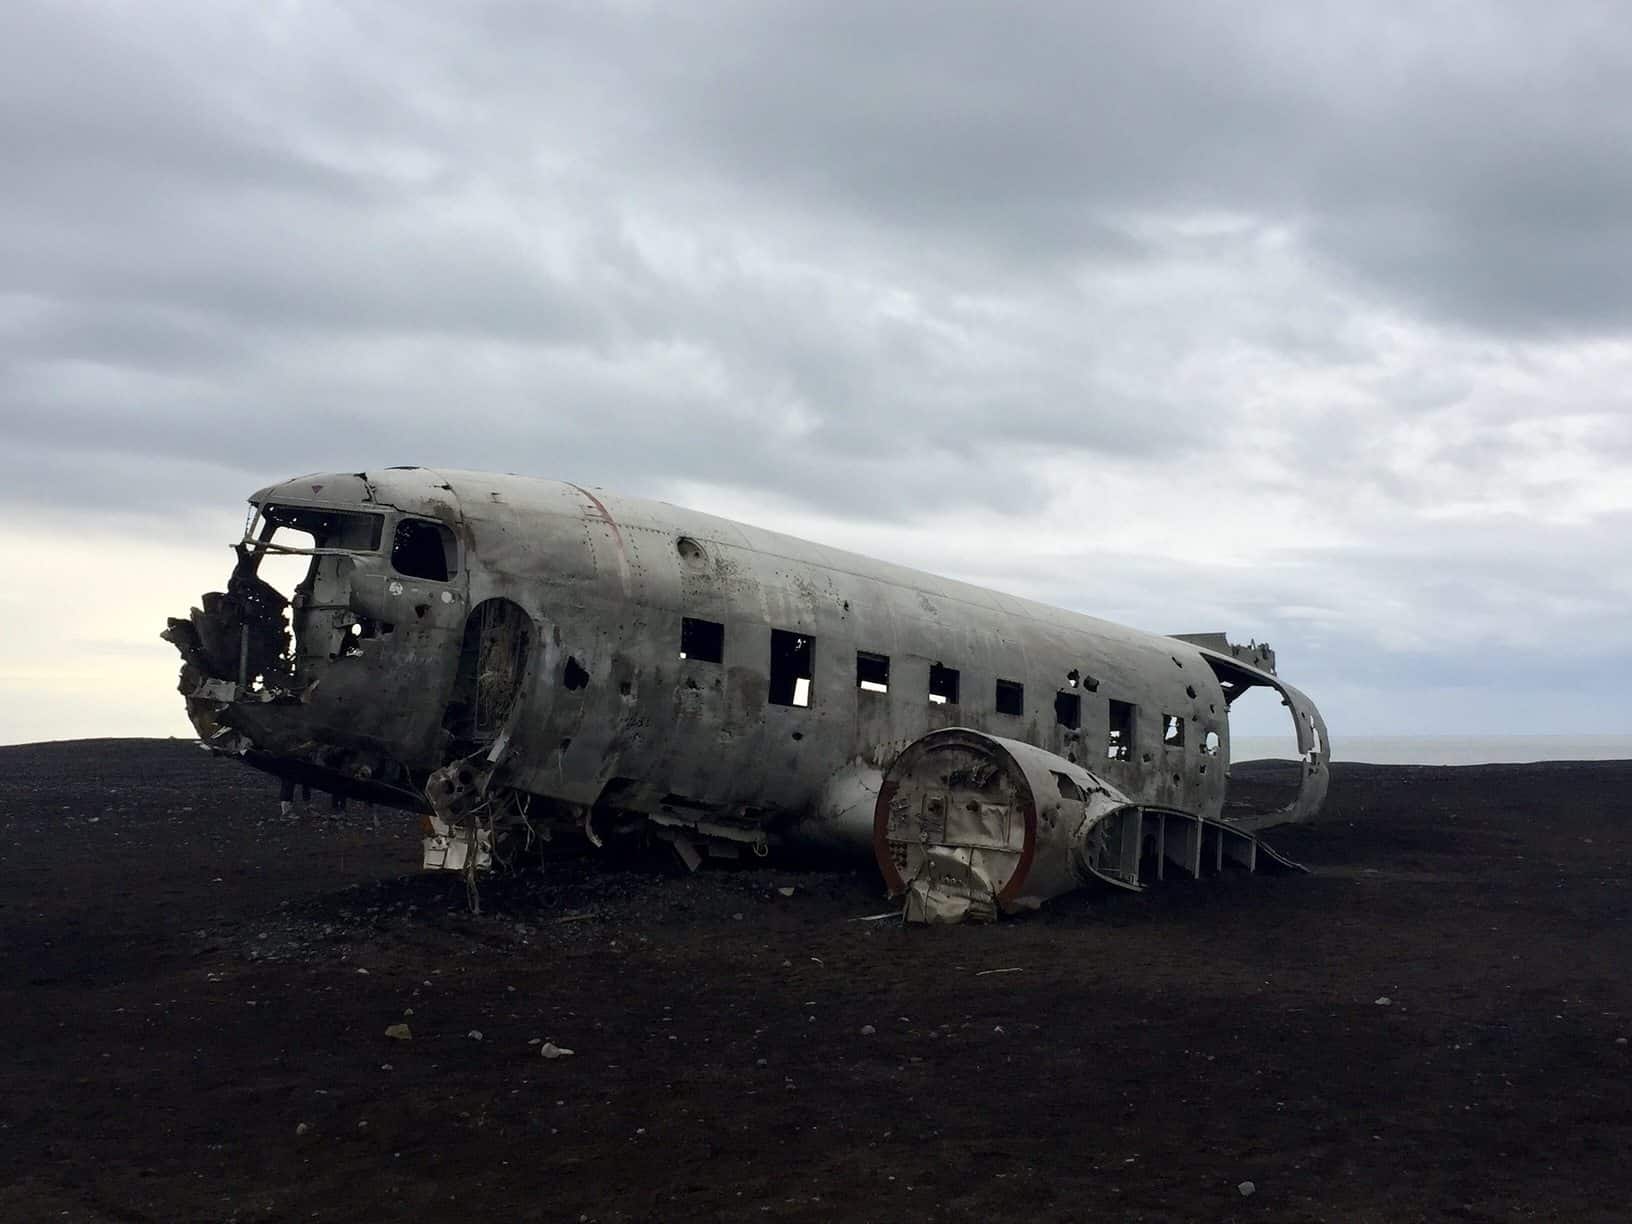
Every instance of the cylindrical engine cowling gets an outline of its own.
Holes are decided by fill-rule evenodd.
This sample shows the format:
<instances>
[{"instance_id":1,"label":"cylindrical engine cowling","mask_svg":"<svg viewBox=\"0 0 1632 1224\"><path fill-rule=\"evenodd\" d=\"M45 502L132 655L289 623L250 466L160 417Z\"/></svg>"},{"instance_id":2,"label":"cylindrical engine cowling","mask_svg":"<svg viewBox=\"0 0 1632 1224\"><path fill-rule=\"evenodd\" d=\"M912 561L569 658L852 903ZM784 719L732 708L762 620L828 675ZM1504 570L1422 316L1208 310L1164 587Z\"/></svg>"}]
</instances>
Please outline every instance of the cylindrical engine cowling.
<instances>
[{"instance_id":1,"label":"cylindrical engine cowling","mask_svg":"<svg viewBox=\"0 0 1632 1224\"><path fill-rule=\"evenodd\" d=\"M996 913L1033 908L1080 885L1086 877L1080 865L1088 837L1105 814L1129 804L1128 798L1080 766L1034 746L963 727L933 731L907 747L886 772L874 811L874 850L891 895L907 894L907 919L939 922L994 918Z\"/></svg>"}]
</instances>

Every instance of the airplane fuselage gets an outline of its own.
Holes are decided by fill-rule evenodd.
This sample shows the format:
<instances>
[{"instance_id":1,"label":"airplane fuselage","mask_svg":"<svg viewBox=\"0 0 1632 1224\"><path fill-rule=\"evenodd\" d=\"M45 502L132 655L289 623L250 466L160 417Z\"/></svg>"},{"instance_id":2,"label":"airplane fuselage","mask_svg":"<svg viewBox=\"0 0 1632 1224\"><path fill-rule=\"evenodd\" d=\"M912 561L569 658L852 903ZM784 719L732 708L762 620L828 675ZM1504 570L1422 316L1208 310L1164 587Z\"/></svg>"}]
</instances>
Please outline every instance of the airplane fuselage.
<instances>
[{"instance_id":1,"label":"airplane fuselage","mask_svg":"<svg viewBox=\"0 0 1632 1224\"><path fill-rule=\"evenodd\" d=\"M1284 820L1312 813L1325 790L1326 731L1312 703L1274 676L1269 654L1157 635L678 507L533 478L412 468L306 476L258 491L232 584L168 632L186 659L181 687L204 742L286 775L423 808L426 779L460 760L488 762L505 792L538 799L555 824L643 817L723 843L805 838L856 842L871 825L879 775L910 744L937 728L964 727L1035 746L1101 777L1132 800L1216 820L1224 809L1230 754L1229 701L1247 686L1271 685L1291 707L1304 758L1303 790ZM284 607L256 573L264 556L291 551L312 558L286 609L291 635L280 636Z\"/></svg>"}]
</instances>

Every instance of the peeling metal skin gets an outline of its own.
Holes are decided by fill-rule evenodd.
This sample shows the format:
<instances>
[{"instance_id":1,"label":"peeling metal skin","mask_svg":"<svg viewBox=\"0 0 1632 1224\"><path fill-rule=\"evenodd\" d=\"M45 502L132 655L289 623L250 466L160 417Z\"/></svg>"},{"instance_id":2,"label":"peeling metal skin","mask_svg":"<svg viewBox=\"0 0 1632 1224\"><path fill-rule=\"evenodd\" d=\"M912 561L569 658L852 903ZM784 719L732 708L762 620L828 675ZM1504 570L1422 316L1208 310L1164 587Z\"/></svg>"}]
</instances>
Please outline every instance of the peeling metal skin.
<instances>
[{"instance_id":1,"label":"peeling metal skin","mask_svg":"<svg viewBox=\"0 0 1632 1224\"><path fill-rule=\"evenodd\" d=\"M163 633L183 655L180 689L203 743L282 777L428 814L428 865L485 864L540 839L644 834L669 841L683 860L817 851L854 857L876 852L890 769L930 751L925 737L951 727L999 746L1013 776L1035 780L1041 759L1090 795L1220 828L1228 781L1230 700L1257 684L1276 688L1292 712L1304 761L1303 786L1291 807L1250 827L1313 815L1326 791L1327 729L1307 697L1277 678L1268 647L1233 647L1220 635L1162 637L661 503L517 476L399 468L303 476L259 491L227 585ZM1061 870L1039 840L1024 889L989 892L991 909L1022 908L1094 874ZM263 580L261 561L279 553L310 558L307 574L287 597Z\"/></svg>"}]
</instances>

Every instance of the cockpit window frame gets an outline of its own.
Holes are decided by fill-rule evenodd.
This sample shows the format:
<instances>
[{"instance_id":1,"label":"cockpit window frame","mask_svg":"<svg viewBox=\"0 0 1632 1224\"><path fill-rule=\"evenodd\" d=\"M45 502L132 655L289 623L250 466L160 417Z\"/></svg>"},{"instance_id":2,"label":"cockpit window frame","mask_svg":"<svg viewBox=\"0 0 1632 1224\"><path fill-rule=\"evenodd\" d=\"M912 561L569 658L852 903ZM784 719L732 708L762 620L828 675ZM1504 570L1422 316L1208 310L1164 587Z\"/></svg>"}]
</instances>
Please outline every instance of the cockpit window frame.
<instances>
[{"instance_id":1,"label":"cockpit window frame","mask_svg":"<svg viewBox=\"0 0 1632 1224\"><path fill-rule=\"evenodd\" d=\"M385 515L379 512L349 508L270 502L252 507L241 544L257 554L269 554L317 556L350 556L379 553L384 536ZM281 526L317 537L311 526L300 521L304 516L331 516L373 521L369 547L303 547L279 543L272 539L273 533Z\"/></svg>"}]
</instances>

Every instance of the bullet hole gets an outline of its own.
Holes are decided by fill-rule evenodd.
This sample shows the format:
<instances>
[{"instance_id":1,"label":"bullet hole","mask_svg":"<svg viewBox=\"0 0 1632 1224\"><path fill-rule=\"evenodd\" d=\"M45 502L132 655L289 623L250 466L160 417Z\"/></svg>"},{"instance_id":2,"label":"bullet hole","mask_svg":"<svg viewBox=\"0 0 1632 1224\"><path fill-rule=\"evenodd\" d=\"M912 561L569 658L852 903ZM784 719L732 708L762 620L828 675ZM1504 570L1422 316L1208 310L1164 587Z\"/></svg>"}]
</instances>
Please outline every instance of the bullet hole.
<instances>
[{"instance_id":1,"label":"bullet hole","mask_svg":"<svg viewBox=\"0 0 1632 1224\"><path fill-rule=\"evenodd\" d=\"M415 604L414 609L417 618L423 619L429 610L429 604Z\"/></svg>"},{"instance_id":2,"label":"bullet hole","mask_svg":"<svg viewBox=\"0 0 1632 1224\"><path fill-rule=\"evenodd\" d=\"M565 737L560 740L559 749L563 752L569 749L572 743L571 737Z\"/></svg>"},{"instance_id":3,"label":"bullet hole","mask_svg":"<svg viewBox=\"0 0 1632 1224\"><path fill-rule=\"evenodd\" d=\"M585 688L589 681L589 674L578 662L575 657L569 656L565 665L563 676L563 683L567 689L576 691Z\"/></svg>"},{"instance_id":4,"label":"bullet hole","mask_svg":"<svg viewBox=\"0 0 1632 1224\"><path fill-rule=\"evenodd\" d=\"M1194 686L1187 686L1186 690L1187 694L1191 699L1195 699L1197 696L1197 692Z\"/></svg>"},{"instance_id":5,"label":"bullet hole","mask_svg":"<svg viewBox=\"0 0 1632 1224\"><path fill-rule=\"evenodd\" d=\"M1177 657L1170 656L1171 660L1174 664L1176 666L1182 669L1183 665L1181 661L1176 658Z\"/></svg>"},{"instance_id":6,"label":"bullet hole","mask_svg":"<svg viewBox=\"0 0 1632 1224\"><path fill-rule=\"evenodd\" d=\"M797 742L803 740L803 733L798 731L792 732L792 739Z\"/></svg>"},{"instance_id":7,"label":"bullet hole","mask_svg":"<svg viewBox=\"0 0 1632 1224\"><path fill-rule=\"evenodd\" d=\"M629 696L632 690L631 681L625 680L620 682L619 687L620 696Z\"/></svg>"},{"instance_id":8,"label":"bullet hole","mask_svg":"<svg viewBox=\"0 0 1632 1224\"><path fill-rule=\"evenodd\" d=\"M685 687L691 691L700 691L700 687L694 679L688 677L685 682Z\"/></svg>"}]
</instances>

